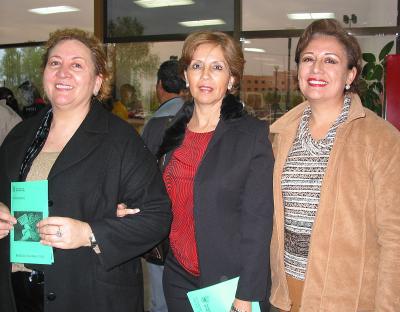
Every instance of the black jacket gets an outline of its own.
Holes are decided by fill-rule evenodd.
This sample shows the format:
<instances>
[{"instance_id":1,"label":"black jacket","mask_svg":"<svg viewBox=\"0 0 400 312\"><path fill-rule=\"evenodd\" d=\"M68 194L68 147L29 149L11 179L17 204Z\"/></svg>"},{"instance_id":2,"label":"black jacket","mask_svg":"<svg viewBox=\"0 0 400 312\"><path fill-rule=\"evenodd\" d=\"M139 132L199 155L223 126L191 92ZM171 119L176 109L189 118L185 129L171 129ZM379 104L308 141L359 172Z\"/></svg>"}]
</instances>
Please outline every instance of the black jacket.
<instances>
[{"instance_id":1,"label":"black jacket","mask_svg":"<svg viewBox=\"0 0 400 312\"><path fill-rule=\"evenodd\" d=\"M88 311L105 312L142 311L143 303L142 273L139 256L165 237L168 233L171 218L169 203L161 177L155 161L134 129L118 118L107 112L96 102L81 125L60 154L49 174L49 216L69 217L88 222L92 229L102 253L98 255L90 248L86 247L70 250L54 249L54 265L44 266L45 282L45 312L55 312ZM9 134L0 150L0 201L10 206L10 182L17 180L20 166L26 150L32 141L41 119L47 109L41 114L20 124ZM15 307L10 282L9 237L0 240L0 311L15 312ZM138 215L121 218L116 218L116 205L121 202L127 203L129 207L139 207L141 211ZM47 296L50 292L55 294L55 300L49 301Z\"/></svg>"},{"instance_id":2,"label":"black jacket","mask_svg":"<svg viewBox=\"0 0 400 312\"><path fill-rule=\"evenodd\" d=\"M273 206L272 183L273 157L271 145L268 139L268 128L265 123L246 114L242 104L231 95L227 95L223 101L219 123L202 159L195 177L194 186L194 210L195 232L200 268L200 280L203 287L211 285L233 277L240 276L236 297L244 300L259 301L269 300L269 249L272 227ZM164 154L163 161L164 168L171 158L173 151L183 142L186 126L192 115L194 103L185 104L167 130L159 153Z\"/></svg>"}]
</instances>

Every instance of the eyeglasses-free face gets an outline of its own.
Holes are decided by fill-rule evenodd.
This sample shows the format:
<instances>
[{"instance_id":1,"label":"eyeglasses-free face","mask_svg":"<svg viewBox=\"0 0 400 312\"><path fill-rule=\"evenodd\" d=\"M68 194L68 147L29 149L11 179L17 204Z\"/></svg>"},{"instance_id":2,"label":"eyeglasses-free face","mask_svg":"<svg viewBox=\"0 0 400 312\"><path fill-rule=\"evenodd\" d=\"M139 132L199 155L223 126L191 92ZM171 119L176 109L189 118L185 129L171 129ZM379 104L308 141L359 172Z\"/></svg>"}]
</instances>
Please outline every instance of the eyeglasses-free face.
<instances>
[{"instance_id":1,"label":"eyeglasses-free face","mask_svg":"<svg viewBox=\"0 0 400 312\"><path fill-rule=\"evenodd\" d=\"M226 93L229 85L233 85L234 79L231 75L230 70L224 56L222 48L218 45L208 44L202 44L197 47L194 53L190 64L185 72L185 76L186 80L189 84L190 91L197 105L222 105L222 100Z\"/></svg>"},{"instance_id":2,"label":"eyeglasses-free face","mask_svg":"<svg viewBox=\"0 0 400 312\"><path fill-rule=\"evenodd\" d=\"M342 106L343 94L346 84L352 84L356 74L356 68L348 70L348 61L346 51L342 45L335 37L331 36L320 35L311 40L300 56L299 68L298 73L299 86L302 93L310 102L321 102L326 104L333 103Z\"/></svg>"}]
</instances>

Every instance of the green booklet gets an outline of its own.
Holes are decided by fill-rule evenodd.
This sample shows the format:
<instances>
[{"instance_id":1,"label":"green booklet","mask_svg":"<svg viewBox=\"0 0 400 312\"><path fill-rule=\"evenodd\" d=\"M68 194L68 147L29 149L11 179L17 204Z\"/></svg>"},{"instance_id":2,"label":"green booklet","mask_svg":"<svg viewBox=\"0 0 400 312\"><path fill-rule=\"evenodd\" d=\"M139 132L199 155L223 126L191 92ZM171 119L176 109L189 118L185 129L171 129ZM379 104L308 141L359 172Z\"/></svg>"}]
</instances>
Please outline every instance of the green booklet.
<instances>
[{"instance_id":1,"label":"green booklet","mask_svg":"<svg viewBox=\"0 0 400 312\"><path fill-rule=\"evenodd\" d=\"M194 312L228 312L234 300L239 279L238 277L207 287L203 288L193 291L187 293L190 302ZM252 302L252 312L260 312L260 307L259 302Z\"/></svg>"},{"instance_id":2,"label":"green booklet","mask_svg":"<svg viewBox=\"0 0 400 312\"><path fill-rule=\"evenodd\" d=\"M48 216L48 180L39 180L41 181L15 182L11 182L11 214L17 219L17 223L10 233L10 261L17 263L50 264L54 262L53 250L51 246L45 246L40 243L40 237L36 225L40 221Z\"/></svg>"}]
</instances>

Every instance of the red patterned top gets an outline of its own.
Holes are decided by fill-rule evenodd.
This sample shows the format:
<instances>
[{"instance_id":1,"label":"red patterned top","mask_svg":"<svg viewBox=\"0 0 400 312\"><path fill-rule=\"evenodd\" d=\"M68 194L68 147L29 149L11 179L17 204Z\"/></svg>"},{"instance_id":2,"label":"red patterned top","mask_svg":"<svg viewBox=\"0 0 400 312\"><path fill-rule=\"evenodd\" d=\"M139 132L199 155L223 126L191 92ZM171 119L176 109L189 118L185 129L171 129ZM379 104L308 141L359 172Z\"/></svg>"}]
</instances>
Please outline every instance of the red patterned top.
<instances>
[{"instance_id":1,"label":"red patterned top","mask_svg":"<svg viewBox=\"0 0 400 312\"><path fill-rule=\"evenodd\" d=\"M170 235L170 245L173 253L177 260L185 270L195 276L199 276L200 274L195 236L195 229L193 213L193 200L194 178L209 142L214 132L196 133L186 129L185 136L182 145L175 150L170 161L166 167L163 176L167 191L172 203L172 210L173 218Z\"/></svg>"}]
</instances>

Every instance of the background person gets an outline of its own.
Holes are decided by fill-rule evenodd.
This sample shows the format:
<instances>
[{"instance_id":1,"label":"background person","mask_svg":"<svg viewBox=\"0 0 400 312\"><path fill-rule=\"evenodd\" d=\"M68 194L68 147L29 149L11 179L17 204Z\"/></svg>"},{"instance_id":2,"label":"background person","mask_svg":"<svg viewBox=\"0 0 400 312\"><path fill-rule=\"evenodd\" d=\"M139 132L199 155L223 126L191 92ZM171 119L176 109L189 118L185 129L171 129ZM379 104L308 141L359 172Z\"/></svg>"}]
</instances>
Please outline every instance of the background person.
<instances>
[{"instance_id":1,"label":"background person","mask_svg":"<svg viewBox=\"0 0 400 312\"><path fill-rule=\"evenodd\" d=\"M20 116L9 106L6 103L8 102L4 99L0 99L0 147L3 142L5 138L12 128L22 120Z\"/></svg>"},{"instance_id":2,"label":"background person","mask_svg":"<svg viewBox=\"0 0 400 312\"><path fill-rule=\"evenodd\" d=\"M128 84L123 84L120 88L120 95L121 99L119 101L115 102L113 107L112 109L112 113L124 120L128 120L129 116L128 111L128 107L127 105L131 102L131 98L134 91L132 91L133 86L132 86Z\"/></svg>"},{"instance_id":3,"label":"background person","mask_svg":"<svg viewBox=\"0 0 400 312\"><path fill-rule=\"evenodd\" d=\"M320 20L312 23L301 36L297 46L295 58L298 68L298 78L300 90L307 100L287 113L271 126L275 158L274 187L274 199L275 207L274 230L271 246L272 287L270 302L283 311L398 311L400 307L400 183L400 134L394 127L363 106L357 93L357 81L361 71L361 50L355 38L347 33L336 20Z\"/></svg>"},{"instance_id":4,"label":"background person","mask_svg":"<svg viewBox=\"0 0 400 312\"><path fill-rule=\"evenodd\" d=\"M244 59L240 46L229 36L220 32L201 31L189 35L184 42L181 59L182 69L193 100L185 104L167 130L158 154L162 160L164 181L172 203L173 220L169 237L171 248L165 263L163 282L165 296L169 312L193 311L187 298L187 292L240 276L235 300L232 305L232 311L251 312L251 301L263 301L263 311L268 311L265 305L269 291L269 249L273 206L272 193L272 176L273 158L266 124L246 114L242 104L231 93L237 88L243 73Z\"/></svg>"},{"instance_id":5,"label":"background person","mask_svg":"<svg viewBox=\"0 0 400 312\"><path fill-rule=\"evenodd\" d=\"M0 100L5 100L5 104L10 107L13 111L21 117L21 112L17 101L12 91L8 88L4 87L0 87Z\"/></svg>"},{"instance_id":6,"label":"background person","mask_svg":"<svg viewBox=\"0 0 400 312\"><path fill-rule=\"evenodd\" d=\"M143 112L143 108L140 102L137 98L136 90L135 87L129 84L123 84L120 88L120 100L115 103L112 112L124 120L128 120L128 118L138 115L138 116Z\"/></svg>"},{"instance_id":7,"label":"background person","mask_svg":"<svg viewBox=\"0 0 400 312\"><path fill-rule=\"evenodd\" d=\"M160 104L159 107L145 126L142 135L142 137L150 150L155 156L161 144L165 129L168 123L176 114L181 108L184 102L182 95L185 89L186 89L185 82L181 77L179 71L179 62L176 60L169 60L162 63L159 68L157 74L156 94Z\"/></svg>"},{"instance_id":8,"label":"background person","mask_svg":"<svg viewBox=\"0 0 400 312\"><path fill-rule=\"evenodd\" d=\"M18 124L21 120L20 113L17 100L15 98L13 92L9 89L5 87L0 87L0 147L6 136L16 124Z\"/></svg>"},{"instance_id":9,"label":"background person","mask_svg":"<svg viewBox=\"0 0 400 312\"><path fill-rule=\"evenodd\" d=\"M41 96L36 86L30 81L26 80L18 86L18 89L17 89L23 100L22 103L22 115L24 119L32 117L36 115L41 109L45 108L45 103Z\"/></svg>"},{"instance_id":10,"label":"background person","mask_svg":"<svg viewBox=\"0 0 400 312\"><path fill-rule=\"evenodd\" d=\"M76 28L53 32L47 43L44 58L43 86L50 105L36 116L20 124L9 134L0 150L0 206L0 281L0 311L32 311L58 312L83 311L143 311L143 295L142 274L139 256L167 236L170 217L169 201L155 161L133 128L103 109L99 101L108 95L109 87L109 77L106 67L106 58L101 43L91 35ZM47 179L49 183L49 217L37 224L42 244L54 247L54 263L48 266L15 264L11 267L9 260L9 232L17 220L9 214L11 181L39 180ZM140 208L140 212L135 217L119 218L115 217L115 206L121 202Z\"/></svg>"},{"instance_id":11,"label":"background person","mask_svg":"<svg viewBox=\"0 0 400 312\"><path fill-rule=\"evenodd\" d=\"M184 102L181 95L185 89L185 82L181 77L179 71L179 64L177 60L168 60L161 64L157 72L157 76L156 93L160 106L146 125L143 131L142 138L151 152L155 155L160 147L165 130L168 124L181 108ZM151 307L150 312L166 312L168 311L164 295L162 283L162 277L164 269L164 265L165 257L155 257L158 253L149 252L145 255L149 276ZM163 252L168 250L168 239L156 247Z\"/></svg>"}]
</instances>

